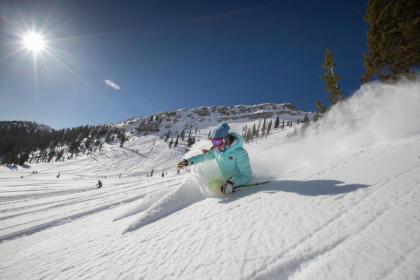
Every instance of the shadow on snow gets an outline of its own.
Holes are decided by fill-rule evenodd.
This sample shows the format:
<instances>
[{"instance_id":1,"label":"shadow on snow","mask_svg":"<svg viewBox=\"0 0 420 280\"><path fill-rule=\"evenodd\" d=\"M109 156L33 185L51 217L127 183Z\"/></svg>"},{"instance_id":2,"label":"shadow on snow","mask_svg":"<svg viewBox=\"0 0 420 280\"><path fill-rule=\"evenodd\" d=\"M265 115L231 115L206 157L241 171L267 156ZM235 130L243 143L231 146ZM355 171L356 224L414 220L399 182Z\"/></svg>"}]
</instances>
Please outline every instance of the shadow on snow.
<instances>
[{"instance_id":1,"label":"shadow on snow","mask_svg":"<svg viewBox=\"0 0 420 280\"><path fill-rule=\"evenodd\" d=\"M357 190L369 187L368 185L362 184L347 184L341 181L333 180L317 180L303 181L281 180L276 180L267 184L243 189L221 200L222 203L228 203L251 194L259 192L265 192L269 193L284 192L295 193L299 195L310 196L331 196L349 193Z\"/></svg>"}]
</instances>

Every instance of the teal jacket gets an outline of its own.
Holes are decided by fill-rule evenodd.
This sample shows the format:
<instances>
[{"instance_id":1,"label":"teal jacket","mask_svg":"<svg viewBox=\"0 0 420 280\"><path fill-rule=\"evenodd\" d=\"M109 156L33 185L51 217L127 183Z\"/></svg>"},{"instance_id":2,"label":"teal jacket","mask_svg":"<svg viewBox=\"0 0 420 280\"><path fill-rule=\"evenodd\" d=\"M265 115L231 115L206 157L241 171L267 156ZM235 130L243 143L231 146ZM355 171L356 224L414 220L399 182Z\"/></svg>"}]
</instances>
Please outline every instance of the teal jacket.
<instances>
[{"instance_id":1,"label":"teal jacket","mask_svg":"<svg viewBox=\"0 0 420 280\"><path fill-rule=\"evenodd\" d=\"M247 152L243 147L243 139L239 134L235 133L229 133L235 137L235 141L231 145L220 152L214 149L213 149L206 153L187 159L188 163L192 165L200 163L204 161L215 159L217 162L223 177L226 180L230 179L234 184L234 186L246 185L250 183L252 178L252 172L249 157Z\"/></svg>"}]
</instances>

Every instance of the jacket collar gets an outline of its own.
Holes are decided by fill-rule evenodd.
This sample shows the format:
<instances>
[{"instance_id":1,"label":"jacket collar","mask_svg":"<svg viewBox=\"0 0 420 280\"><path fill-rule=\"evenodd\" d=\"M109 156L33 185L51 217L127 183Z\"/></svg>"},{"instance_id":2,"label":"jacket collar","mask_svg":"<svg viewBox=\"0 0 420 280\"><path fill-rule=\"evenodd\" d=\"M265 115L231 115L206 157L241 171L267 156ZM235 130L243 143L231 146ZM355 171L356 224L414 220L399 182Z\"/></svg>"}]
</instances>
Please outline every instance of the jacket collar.
<instances>
[{"instance_id":1,"label":"jacket collar","mask_svg":"<svg viewBox=\"0 0 420 280\"><path fill-rule=\"evenodd\" d=\"M226 148L219 153L231 152L243 146L243 140L241 136L237 133L229 133L229 134L234 136L235 140L233 142L229 147L224 147Z\"/></svg>"}]
</instances>

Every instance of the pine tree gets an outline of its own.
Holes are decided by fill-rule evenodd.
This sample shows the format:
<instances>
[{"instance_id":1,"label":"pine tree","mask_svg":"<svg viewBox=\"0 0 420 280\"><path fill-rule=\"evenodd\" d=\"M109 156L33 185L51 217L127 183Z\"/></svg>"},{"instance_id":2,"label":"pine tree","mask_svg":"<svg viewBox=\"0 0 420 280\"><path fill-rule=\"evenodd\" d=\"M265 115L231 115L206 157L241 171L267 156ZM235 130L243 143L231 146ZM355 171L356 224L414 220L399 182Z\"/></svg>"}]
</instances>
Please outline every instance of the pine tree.
<instances>
[{"instance_id":1,"label":"pine tree","mask_svg":"<svg viewBox=\"0 0 420 280\"><path fill-rule=\"evenodd\" d=\"M394 79L398 78L399 76L414 77L413 73L419 70L420 62L420 0L400 0L396 1L376 0L369 0L365 17L365 21L369 24L368 37L368 51L365 55L365 62L366 72L362 81L365 82L377 77L383 80Z\"/></svg>"},{"instance_id":2,"label":"pine tree","mask_svg":"<svg viewBox=\"0 0 420 280\"><path fill-rule=\"evenodd\" d=\"M309 118L307 112L304 117L303 122L304 124L308 124L309 122Z\"/></svg>"},{"instance_id":3,"label":"pine tree","mask_svg":"<svg viewBox=\"0 0 420 280\"><path fill-rule=\"evenodd\" d=\"M326 84L326 91L330 93L329 99L331 103L331 105L334 105L341 100L342 100L342 93L338 83L341 79L341 76L337 75L334 71L336 65L335 64L335 60L333 55L330 49L326 49L324 59L324 63L322 66L326 71L323 78L325 80Z\"/></svg>"},{"instance_id":4,"label":"pine tree","mask_svg":"<svg viewBox=\"0 0 420 280\"><path fill-rule=\"evenodd\" d=\"M316 104L317 112L320 114L324 114L326 112L326 108L325 107L322 103L322 102L318 100Z\"/></svg>"},{"instance_id":5,"label":"pine tree","mask_svg":"<svg viewBox=\"0 0 420 280\"><path fill-rule=\"evenodd\" d=\"M22 166L22 165L26 164L25 163L29 158L29 152L27 151L22 152L20 155L19 155L17 164Z\"/></svg>"},{"instance_id":6,"label":"pine tree","mask_svg":"<svg viewBox=\"0 0 420 280\"><path fill-rule=\"evenodd\" d=\"M265 116L261 130L262 137L263 136L265 136L266 130L266 126L267 126L266 122L266 118Z\"/></svg>"},{"instance_id":7,"label":"pine tree","mask_svg":"<svg viewBox=\"0 0 420 280\"><path fill-rule=\"evenodd\" d=\"M315 122L318 121L319 117L319 113L317 112L316 111L313 117L313 121Z\"/></svg>"},{"instance_id":8,"label":"pine tree","mask_svg":"<svg viewBox=\"0 0 420 280\"><path fill-rule=\"evenodd\" d=\"M173 138L171 138L171 141L169 143L169 148L172 148L173 142Z\"/></svg>"},{"instance_id":9,"label":"pine tree","mask_svg":"<svg viewBox=\"0 0 420 280\"><path fill-rule=\"evenodd\" d=\"M285 121L283 119L282 122L281 129L284 129L285 125Z\"/></svg>"},{"instance_id":10,"label":"pine tree","mask_svg":"<svg viewBox=\"0 0 420 280\"><path fill-rule=\"evenodd\" d=\"M257 131L255 123L253 124L252 133L252 139L256 137L257 137L258 134Z\"/></svg>"},{"instance_id":11,"label":"pine tree","mask_svg":"<svg viewBox=\"0 0 420 280\"><path fill-rule=\"evenodd\" d=\"M48 157L47 162L51 162L51 161L55 154L55 150L51 149L48 154Z\"/></svg>"},{"instance_id":12,"label":"pine tree","mask_svg":"<svg viewBox=\"0 0 420 280\"><path fill-rule=\"evenodd\" d=\"M174 147L177 147L178 146L179 136L178 134L174 144Z\"/></svg>"},{"instance_id":13,"label":"pine tree","mask_svg":"<svg viewBox=\"0 0 420 280\"><path fill-rule=\"evenodd\" d=\"M128 138L123 130L119 131L117 134L117 138L120 142L120 147L123 147L124 143L128 140Z\"/></svg>"},{"instance_id":14,"label":"pine tree","mask_svg":"<svg viewBox=\"0 0 420 280\"><path fill-rule=\"evenodd\" d=\"M280 122L279 116L277 116L275 121L274 128L279 128Z\"/></svg>"},{"instance_id":15,"label":"pine tree","mask_svg":"<svg viewBox=\"0 0 420 280\"><path fill-rule=\"evenodd\" d=\"M246 130L244 134L244 139L245 143L249 143L249 131L251 130L247 129Z\"/></svg>"},{"instance_id":16,"label":"pine tree","mask_svg":"<svg viewBox=\"0 0 420 280\"><path fill-rule=\"evenodd\" d=\"M195 142L195 137L190 136L187 140L187 144L190 148Z\"/></svg>"},{"instance_id":17,"label":"pine tree","mask_svg":"<svg viewBox=\"0 0 420 280\"><path fill-rule=\"evenodd\" d=\"M270 120L270 122L268 124L267 133L266 131L266 135L267 137L272 127L272 120Z\"/></svg>"}]
</instances>

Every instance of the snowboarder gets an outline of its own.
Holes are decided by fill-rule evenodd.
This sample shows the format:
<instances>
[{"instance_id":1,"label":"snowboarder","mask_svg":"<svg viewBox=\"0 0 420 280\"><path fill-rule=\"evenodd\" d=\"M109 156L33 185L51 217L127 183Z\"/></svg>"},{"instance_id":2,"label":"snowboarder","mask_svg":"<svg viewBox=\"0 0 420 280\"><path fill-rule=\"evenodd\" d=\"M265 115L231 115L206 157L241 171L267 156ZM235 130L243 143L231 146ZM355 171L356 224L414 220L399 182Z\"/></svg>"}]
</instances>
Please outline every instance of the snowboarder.
<instances>
[{"instance_id":1,"label":"snowboarder","mask_svg":"<svg viewBox=\"0 0 420 280\"><path fill-rule=\"evenodd\" d=\"M102 183L101 180L98 180L98 183L96 184L97 188L101 188L102 187Z\"/></svg>"},{"instance_id":2,"label":"snowboarder","mask_svg":"<svg viewBox=\"0 0 420 280\"><path fill-rule=\"evenodd\" d=\"M212 141L213 147L208 151L203 154L190 158L184 160L178 163L178 168L181 168L200 163L207 160L216 159L224 180L227 181L219 188L224 195L232 192L234 187L249 184L252 178L252 172L248 154L243 147L243 138L238 134L229 132L230 128L227 123L223 123L210 133L209 139Z\"/></svg>"}]
</instances>

